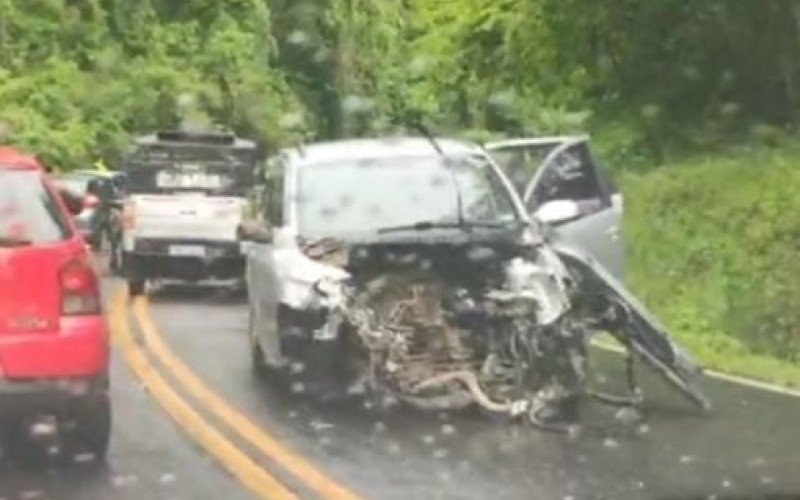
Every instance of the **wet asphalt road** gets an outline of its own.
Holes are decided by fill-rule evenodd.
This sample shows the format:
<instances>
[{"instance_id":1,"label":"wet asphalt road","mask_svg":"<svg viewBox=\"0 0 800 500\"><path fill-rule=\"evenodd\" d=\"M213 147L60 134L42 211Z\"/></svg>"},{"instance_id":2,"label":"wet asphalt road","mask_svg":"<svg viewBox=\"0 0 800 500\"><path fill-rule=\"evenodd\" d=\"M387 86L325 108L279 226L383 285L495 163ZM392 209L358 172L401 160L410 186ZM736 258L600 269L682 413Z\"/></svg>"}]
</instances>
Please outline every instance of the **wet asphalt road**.
<instances>
[{"instance_id":1,"label":"wet asphalt road","mask_svg":"<svg viewBox=\"0 0 800 500\"><path fill-rule=\"evenodd\" d=\"M658 381L645 376L648 405L644 422L628 423L615 409L592 403L582 408L584 427L570 435L547 434L519 424L510 424L477 411L455 414L418 412L407 409L377 410L359 400L324 402L309 394L301 378L267 381L256 379L250 369L245 328L247 319L246 305L202 290L169 290L151 298L152 318L176 354L215 391L261 427L354 492L368 498L705 498L800 497L800 400L710 380L706 387L716 407L710 416L701 416ZM115 359L113 370L116 420L108 466L77 464L69 465L45 464L30 470L0 459L0 498L245 498L244 490L173 424L139 386L121 360ZM594 369L599 386L611 389L621 380L619 357L597 352Z\"/></svg>"}]
</instances>

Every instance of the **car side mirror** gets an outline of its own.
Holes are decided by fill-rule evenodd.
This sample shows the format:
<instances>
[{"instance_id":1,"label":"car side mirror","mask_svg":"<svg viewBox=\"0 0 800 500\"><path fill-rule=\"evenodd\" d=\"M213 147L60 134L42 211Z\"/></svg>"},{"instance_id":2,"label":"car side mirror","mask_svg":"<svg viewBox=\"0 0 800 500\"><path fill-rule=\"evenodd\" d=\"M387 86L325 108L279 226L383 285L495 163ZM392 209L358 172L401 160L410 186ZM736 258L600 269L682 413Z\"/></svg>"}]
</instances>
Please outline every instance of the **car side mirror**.
<instances>
[{"instance_id":1,"label":"car side mirror","mask_svg":"<svg viewBox=\"0 0 800 500\"><path fill-rule=\"evenodd\" d=\"M84 206L83 199L66 189L60 189L59 193L65 206L70 214L74 216L80 214L83 210Z\"/></svg>"},{"instance_id":2,"label":"car side mirror","mask_svg":"<svg viewBox=\"0 0 800 500\"><path fill-rule=\"evenodd\" d=\"M539 221L547 224L554 225L570 221L576 219L580 216L580 209L577 202L570 200L553 200L545 203L538 208L534 215Z\"/></svg>"},{"instance_id":3,"label":"car side mirror","mask_svg":"<svg viewBox=\"0 0 800 500\"><path fill-rule=\"evenodd\" d=\"M272 242L272 232L270 227L263 222L253 221L243 221L237 228L236 234L239 241L266 244Z\"/></svg>"}]
</instances>

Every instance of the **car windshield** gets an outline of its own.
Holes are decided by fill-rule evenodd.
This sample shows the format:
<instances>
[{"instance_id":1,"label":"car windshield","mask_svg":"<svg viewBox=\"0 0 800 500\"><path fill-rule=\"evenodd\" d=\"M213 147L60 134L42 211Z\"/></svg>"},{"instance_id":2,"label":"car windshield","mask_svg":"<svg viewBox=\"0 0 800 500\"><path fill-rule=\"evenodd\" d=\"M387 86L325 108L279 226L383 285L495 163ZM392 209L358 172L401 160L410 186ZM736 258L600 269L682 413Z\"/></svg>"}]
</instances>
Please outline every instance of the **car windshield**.
<instances>
[{"instance_id":1,"label":"car windshield","mask_svg":"<svg viewBox=\"0 0 800 500\"><path fill-rule=\"evenodd\" d=\"M128 189L131 193L146 194L165 194L181 192L198 192L219 196L237 196L243 194L252 185L252 176L255 165L255 150L182 146L139 146L128 159L126 180Z\"/></svg>"},{"instance_id":2,"label":"car windshield","mask_svg":"<svg viewBox=\"0 0 800 500\"><path fill-rule=\"evenodd\" d=\"M52 243L66 239L70 234L69 227L55 199L45 187L37 173L26 171L0 170L0 248L21 245Z\"/></svg>"},{"instance_id":3,"label":"car windshield","mask_svg":"<svg viewBox=\"0 0 800 500\"><path fill-rule=\"evenodd\" d=\"M464 222L505 223L517 220L518 216L507 190L486 160L478 156L447 159L437 156L399 156L387 158L347 160L314 164L301 168L297 206L300 231L305 236L342 236L372 233L384 228L427 222L444 224L459 222L460 215Z\"/></svg>"}]
</instances>

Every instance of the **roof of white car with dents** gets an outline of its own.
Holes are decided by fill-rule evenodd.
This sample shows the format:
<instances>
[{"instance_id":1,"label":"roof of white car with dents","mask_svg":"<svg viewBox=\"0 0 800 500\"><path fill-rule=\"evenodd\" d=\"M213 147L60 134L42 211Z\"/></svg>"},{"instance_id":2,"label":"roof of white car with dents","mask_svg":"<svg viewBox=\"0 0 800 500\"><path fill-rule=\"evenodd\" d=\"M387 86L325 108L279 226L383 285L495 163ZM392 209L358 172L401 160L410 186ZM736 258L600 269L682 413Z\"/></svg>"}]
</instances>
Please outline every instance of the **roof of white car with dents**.
<instances>
[{"instance_id":1,"label":"roof of white car with dents","mask_svg":"<svg viewBox=\"0 0 800 500\"><path fill-rule=\"evenodd\" d=\"M429 139L417 137L393 137L377 139L355 139L324 142L309 144L293 150L290 154L301 164L314 164L350 160L373 158L385 158L401 156L418 156L439 155ZM472 143L460 140L436 138L436 142L446 155L473 154L482 152L480 147Z\"/></svg>"}]
</instances>

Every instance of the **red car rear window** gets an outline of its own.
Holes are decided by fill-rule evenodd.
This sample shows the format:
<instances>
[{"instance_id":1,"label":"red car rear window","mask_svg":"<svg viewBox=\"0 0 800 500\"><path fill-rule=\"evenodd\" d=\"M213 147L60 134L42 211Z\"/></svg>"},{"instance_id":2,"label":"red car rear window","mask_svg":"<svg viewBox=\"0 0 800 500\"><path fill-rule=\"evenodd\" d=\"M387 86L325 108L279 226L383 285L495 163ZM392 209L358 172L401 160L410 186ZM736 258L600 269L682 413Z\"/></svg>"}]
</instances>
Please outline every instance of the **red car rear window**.
<instances>
[{"instance_id":1,"label":"red car rear window","mask_svg":"<svg viewBox=\"0 0 800 500\"><path fill-rule=\"evenodd\" d=\"M71 236L69 226L64 215L56 201L45 186L39 172L27 170L8 170L0 169L0 248L53 243L64 240Z\"/></svg>"}]
</instances>

